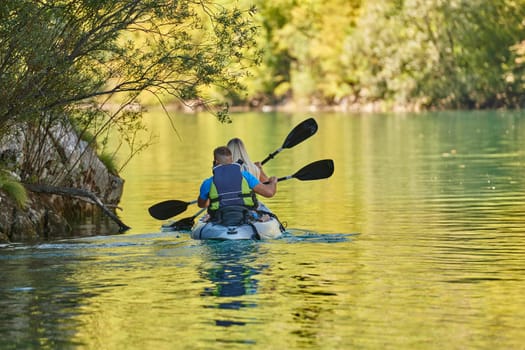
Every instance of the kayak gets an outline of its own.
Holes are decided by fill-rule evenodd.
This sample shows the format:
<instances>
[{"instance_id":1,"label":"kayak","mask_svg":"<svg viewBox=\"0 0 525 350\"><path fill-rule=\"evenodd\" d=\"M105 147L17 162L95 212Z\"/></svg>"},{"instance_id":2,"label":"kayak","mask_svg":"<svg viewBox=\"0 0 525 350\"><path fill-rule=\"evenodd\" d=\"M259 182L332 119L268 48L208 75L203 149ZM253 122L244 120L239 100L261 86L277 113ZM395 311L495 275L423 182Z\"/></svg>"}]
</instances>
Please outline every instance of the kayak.
<instances>
[{"instance_id":1,"label":"kayak","mask_svg":"<svg viewBox=\"0 0 525 350\"><path fill-rule=\"evenodd\" d=\"M199 220L192 230L191 235L192 238L198 240L256 240L275 239L281 237L284 230L280 222L275 218L271 218L270 220L262 222L258 221L252 223L239 225L227 226L217 223Z\"/></svg>"},{"instance_id":2,"label":"kayak","mask_svg":"<svg viewBox=\"0 0 525 350\"><path fill-rule=\"evenodd\" d=\"M266 221L255 221L238 225L225 225L218 223L205 221L205 219L200 219L192 229L191 232L191 238L198 240L250 240L273 239L281 237L284 230L284 228L276 217L271 217Z\"/></svg>"},{"instance_id":3,"label":"kayak","mask_svg":"<svg viewBox=\"0 0 525 350\"><path fill-rule=\"evenodd\" d=\"M169 221L161 226L161 231L190 231L191 238L198 240L250 240L273 239L281 237L285 229L277 217L264 204L260 203L256 211L244 207L234 206L229 206L221 209L214 215L214 219L210 221L210 215L202 216L195 224L195 220L205 209L199 210L195 215L175 221Z\"/></svg>"}]
</instances>

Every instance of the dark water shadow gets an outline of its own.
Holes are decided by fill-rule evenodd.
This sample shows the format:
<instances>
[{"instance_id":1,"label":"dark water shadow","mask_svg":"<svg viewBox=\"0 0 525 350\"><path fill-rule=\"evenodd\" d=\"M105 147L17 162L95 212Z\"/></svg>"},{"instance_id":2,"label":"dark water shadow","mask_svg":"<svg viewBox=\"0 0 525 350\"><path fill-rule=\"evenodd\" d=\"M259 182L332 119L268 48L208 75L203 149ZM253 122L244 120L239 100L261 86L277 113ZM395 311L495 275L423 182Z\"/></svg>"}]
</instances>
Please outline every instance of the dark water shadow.
<instances>
[{"instance_id":1,"label":"dark water shadow","mask_svg":"<svg viewBox=\"0 0 525 350\"><path fill-rule=\"evenodd\" d=\"M235 312L247 308L256 308L257 304L249 296L257 293L259 282L257 277L267 266L257 262L266 253L266 249L259 242L248 240L244 241L202 241L204 259L198 268L198 273L202 278L211 282L210 286L205 287L201 293L201 297L210 298L210 302L204 308L216 308L230 311L221 314L221 318L215 319L215 325L219 327L246 326L248 322L242 317L242 313Z\"/></svg>"},{"instance_id":2,"label":"dark water shadow","mask_svg":"<svg viewBox=\"0 0 525 350\"><path fill-rule=\"evenodd\" d=\"M289 243L336 243L349 242L355 237L359 236L361 233L320 233L294 228L290 228L286 230L281 239Z\"/></svg>"},{"instance_id":3,"label":"dark water shadow","mask_svg":"<svg viewBox=\"0 0 525 350\"><path fill-rule=\"evenodd\" d=\"M256 259L260 257L262 250L256 241L245 240L247 241L216 241L203 242L205 261L199 268L199 274L204 278L212 282L213 286L205 289L201 295L203 296L234 297L250 294L255 294L258 286L258 281L256 277L266 267L262 266L257 266ZM238 308L234 303L226 308Z\"/></svg>"}]
</instances>

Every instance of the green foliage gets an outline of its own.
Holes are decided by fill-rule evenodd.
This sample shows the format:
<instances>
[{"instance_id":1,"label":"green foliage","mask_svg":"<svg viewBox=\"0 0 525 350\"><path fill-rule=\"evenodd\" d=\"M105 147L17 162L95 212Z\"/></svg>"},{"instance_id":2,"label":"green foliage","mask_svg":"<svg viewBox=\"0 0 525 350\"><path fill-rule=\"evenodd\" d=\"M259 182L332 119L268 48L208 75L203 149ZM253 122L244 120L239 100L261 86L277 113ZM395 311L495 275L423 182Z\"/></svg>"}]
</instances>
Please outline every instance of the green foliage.
<instances>
[{"instance_id":1,"label":"green foliage","mask_svg":"<svg viewBox=\"0 0 525 350\"><path fill-rule=\"evenodd\" d=\"M20 207L25 207L27 203L28 199L27 191L23 185L19 181L15 179L11 176L5 173L0 173L0 190L6 193L10 198L14 200L16 204Z\"/></svg>"},{"instance_id":2,"label":"green foliage","mask_svg":"<svg viewBox=\"0 0 525 350\"><path fill-rule=\"evenodd\" d=\"M197 103L213 112L215 104L206 98L205 91L212 85L218 85L225 91L241 89L241 78L246 74L245 67L254 63L256 57L247 54L247 47L253 47L256 30L251 20L252 9L242 10L232 6L221 6L211 1L133 0L60 0L53 1L5 0L0 3L0 119L0 135L11 127L22 124L27 126L24 148L31 157L26 157L23 177L39 176L44 167L35 168L34 158L44 149L43 144L56 126L74 124L81 137L105 147L109 136L117 134L121 143L128 143L131 156L146 145L138 143L137 133L145 131L140 122L141 112L133 114L130 110L141 110L140 97L145 94L153 95L161 103L167 97L183 103ZM227 120L224 109L216 113L221 120Z\"/></svg>"},{"instance_id":3,"label":"green foliage","mask_svg":"<svg viewBox=\"0 0 525 350\"><path fill-rule=\"evenodd\" d=\"M277 103L292 97L297 100L305 100L321 97L321 104L332 103L349 93L349 80L345 72L344 51L345 42L354 25L360 6L360 1L334 0L324 1L316 0L300 1L258 1L257 3L261 17L262 37L258 45L265 50L261 66L256 68L252 82L247 84L250 88L249 92L255 95L270 95L269 102Z\"/></svg>"},{"instance_id":4,"label":"green foliage","mask_svg":"<svg viewBox=\"0 0 525 350\"><path fill-rule=\"evenodd\" d=\"M106 152L104 152L98 156L101 161L106 167L111 174L118 175L118 172L116 162L114 155Z\"/></svg>"},{"instance_id":5,"label":"green foliage","mask_svg":"<svg viewBox=\"0 0 525 350\"><path fill-rule=\"evenodd\" d=\"M323 104L338 104L346 100L360 104L380 102L389 106L421 106L431 108L488 108L524 105L523 66L516 46L523 40L525 0L505 0L496 2L489 0L466 1L416 0L354 0L308 0L302 1L286 0L257 1L261 33L258 45L265 50L261 66L252 69L253 75L247 79L247 99L262 100L268 103L279 103L291 99Z\"/></svg>"},{"instance_id":6,"label":"green foliage","mask_svg":"<svg viewBox=\"0 0 525 350\"><path fill-rule=\"evenodd\" d=\"M447 107L478 108L508 106L521 103L523 91L518 90L505 79L507 68L512 61L510 47L520 40L523 27L523 6L515 9L516 2L507 1L497 2L488 1L443 3L433 0L426 11L422 13L416 5L411 12L405 11L403 24L412 26L414 31L419 28L417 33L428 42L427 46L433 53L430 61L421 57L418 64L412 68L412 72L424 72L418 76L416 94L428 96L432 105Z\"/></svg>"}]
</instances>

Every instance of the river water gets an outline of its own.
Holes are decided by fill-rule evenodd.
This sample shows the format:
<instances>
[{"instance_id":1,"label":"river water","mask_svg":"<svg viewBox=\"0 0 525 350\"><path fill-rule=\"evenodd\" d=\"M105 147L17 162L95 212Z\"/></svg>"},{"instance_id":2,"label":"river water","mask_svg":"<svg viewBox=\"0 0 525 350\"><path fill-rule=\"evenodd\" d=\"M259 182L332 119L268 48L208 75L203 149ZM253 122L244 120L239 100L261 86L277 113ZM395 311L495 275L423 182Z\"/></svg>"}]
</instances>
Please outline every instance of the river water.
<instances>
[{"instance_id":1,"label":"river water","mask_svg":"<svg viewBox=\"0 0 525 350\"><path fill-rule=\"evenodd\" d=\"M132 160L122 174L126 181L119 217L133 229L124 234L114 235L92 229L92 236L34 243L11 243L0 247L0 349L395 349L525 349L525 114L521 112L464 112L359 115L328 113L297 114L261 113L233 114L233 124L222 125L209 115L176 115L171 122L162 112L149 112L147 126L156 137L155 144ZM277 196L264 201L288 227L283 239L260 242L224 242L208 243L191 240L185 232L160 232L161 222L147 215L148 206L167 199L194 200L202 179L210 175L212 149L236 136L244 140L253 159L260 160L280 146L291 128L312 115L320 125L317 134L291 149L286 149L264 166L267 173L278 176L290 175L312 161L328 158L335 161L335 174L329 179L313 181L287 180L279 183ZM193 215L198 209L192 205L176 219Z\"/></svg>"}]
</instances>

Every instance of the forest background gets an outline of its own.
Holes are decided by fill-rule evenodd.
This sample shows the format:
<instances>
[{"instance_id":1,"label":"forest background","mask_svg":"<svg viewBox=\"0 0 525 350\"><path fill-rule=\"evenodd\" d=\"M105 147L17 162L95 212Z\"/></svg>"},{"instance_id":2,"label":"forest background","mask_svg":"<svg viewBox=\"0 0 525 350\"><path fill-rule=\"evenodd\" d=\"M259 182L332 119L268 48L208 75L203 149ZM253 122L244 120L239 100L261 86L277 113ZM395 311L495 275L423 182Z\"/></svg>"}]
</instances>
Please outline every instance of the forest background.
<instances>
[{"instance_id":1,"label":"forest background","mask_svg":"<svg viewBox=\"0 0 525 350\"><path fill-rule=\"evenodd\" d=\"M258 38L258 46L263 52L260 66L251 69L252 76L244 80L246 91L230 96L232 104L247 104L251 105L291 103L297 107L307 105L338 106L342 109L378 109L385 110L402 109L457 109L523 107L524 103L525 5L525 1L455 0L309 0L305 1L275 0L271 1L255 1L258 12L257 19L261 32Z\"/></svg>"}]
</instances>

